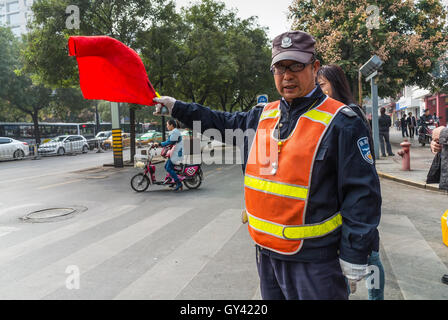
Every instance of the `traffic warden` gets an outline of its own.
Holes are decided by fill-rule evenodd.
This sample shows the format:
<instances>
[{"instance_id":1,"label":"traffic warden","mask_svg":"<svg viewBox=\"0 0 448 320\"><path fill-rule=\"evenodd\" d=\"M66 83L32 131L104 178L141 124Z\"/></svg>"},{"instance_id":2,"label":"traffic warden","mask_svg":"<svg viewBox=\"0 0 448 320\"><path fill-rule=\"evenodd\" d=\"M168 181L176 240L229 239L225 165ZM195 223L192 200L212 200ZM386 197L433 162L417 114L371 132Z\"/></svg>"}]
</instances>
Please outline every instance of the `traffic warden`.
<instances>
[{"instance_id":1,"label":"traffic warden","mask_svg":"<svg viewBox=\"0 0 448 320\"><path fill-rule=\"evenodd\" d=\"M170 97L161 97L154 100L158 103L155 113L160 115L163 104L171 115L192 128L194 121L201 121L201 130L218 129L224 138L226 129L256 130L255 136L244 138L244 178L245 200L249 232L256 245L257 265L263 299L348 299L346 276L349 282L359 281L368 274L367 262L380 220L381 200L379 179L373 161L368 140L368 130L361 120L350 108L324 94L315 81L320 62L315 58L315 41L310 34L300 31L289 31L278 36L273 40L271 68L276 87L282 98L263 107L256 107L247 112L232 113L215 111L195 103L186 103ZM277 147L278 156L275 162L261 161L256 149L270 152L272 146Z\"/></svg>"}]
</instances>

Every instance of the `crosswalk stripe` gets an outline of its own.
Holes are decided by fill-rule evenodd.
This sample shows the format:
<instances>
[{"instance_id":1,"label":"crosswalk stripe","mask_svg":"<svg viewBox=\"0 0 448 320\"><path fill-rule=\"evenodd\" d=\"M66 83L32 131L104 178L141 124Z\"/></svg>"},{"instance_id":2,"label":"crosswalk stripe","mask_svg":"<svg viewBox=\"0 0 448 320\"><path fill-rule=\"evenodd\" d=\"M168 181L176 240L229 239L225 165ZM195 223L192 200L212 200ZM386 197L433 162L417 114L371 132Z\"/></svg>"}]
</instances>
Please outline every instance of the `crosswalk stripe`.
<instances>
[{"instance_id":1,"label":"crosswalk stripe","mask_svg":"<svg viewBox=\"0 0 448 320\"><path fill-rule=\"evenodd\" d=\"M4 236L12 232L20 230L19 228L11 227L4 227L0 226L0 237Z\"/></svg>"},{"instance_id":2,"label":"crosswalk stripe","mask_svg":"<svg viewBox=\"0 0 448 320\"><path fill-rule=\"evenodd\" d=\"M231 209L226 210L187 241L159 262L115 297L115 299L174 299L203 268L213 257L237 231L242 226L239 217L241 210Z\"/></svg>"},{"instance_id":3,"label":"crosswalk stripe","mask_svg":"<svg viewBox=\"0 0 448 320\"><path fill-rule=\"evenodd\" d=\"M6 208L0 210L0 216L6 214L6 213L17 209L26 208L31 208L29 207L40 205L40 203L25 203L27 204L18 205Z\"/></svg>"},{"instance_id":4,"label":"crosswalk stripe","mask_svg":"<svg viewBox=\"0 0 448 320\"><path fill-rule=\"evenodd\" d=\"M448 273L448 269L431 248L410 220L405 215L383 215L381 219L380 230L380 234L383 246L403 295L405 299L417 300L421 299L440 300L440 299L447 300L448 296L447 286L441 283L441 276Z\"/></svg>"},{"instance_id":5,"label":"crosswalk stripe","mask_svg":"<svg viewBox=\"0 0 448 320\"><path fill-rule=\"evenodd\" d=\"M69 266L76 266L79 270L81 275L99 265L108 259L118 254L176 219L192 208L179 208L169 207L149 217L80 250L54 263L6 288L2 288L0 292L0 299L41 299L50 294L59 288L64 287L69 276L66 271ZM82 277L80 281L80 286L82 286Z\"/></svg>"},{"instance_id":6,"label":"crosswalk stripe","mask_svg":"<svg viewBox=\"0 0 448 320\"><path fill-rule=\"evenodd\" d=\"M53 243L55 243L98 225L128 213L139 206L134 205L126 205L118 207L117 209L110 209L99 217L93 216L73 223L30 239L7 248L2 249L0 252L0 265L41 248Z\"/></svg>"}]
</instances>

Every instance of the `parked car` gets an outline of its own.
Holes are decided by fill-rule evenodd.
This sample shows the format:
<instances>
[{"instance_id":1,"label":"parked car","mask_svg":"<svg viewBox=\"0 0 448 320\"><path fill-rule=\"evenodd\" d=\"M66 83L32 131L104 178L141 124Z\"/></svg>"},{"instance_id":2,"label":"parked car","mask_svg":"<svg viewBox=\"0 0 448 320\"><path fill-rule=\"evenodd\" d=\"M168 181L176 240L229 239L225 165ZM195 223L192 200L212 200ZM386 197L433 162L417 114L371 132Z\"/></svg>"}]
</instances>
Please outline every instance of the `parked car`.
<instances>
[{"instance_id":1,"label":"parked car","mask_svg":"<svg viewBox=\"0 0 448 320\"><path fill-rule=\"evenodd\" d=\"M0 137L0 160L15 159L22 159L29 155L29 148L28 143L6 137Z\"/></svg>"},{"instance_id":2,"label":"parked car","mask_svg":"<svg viewBox=\"0 0 448 320\"><path fill-rule=\"evenodd\" d=\"M112 131L99 131L94 138L90 139L87 140L89 145L90 150L93 150L94 148L98 148L98 146L103 144L104 141L112 135Z\"/></svg>"},{"instance_id":3,"label":"parked car","mask_svg":"<svg viewBox=\"0 0 448 320\"><path fill-rule=\"evenodd\" d=\"M130 134L128 133L122 133L122 143L123 147L127 147L130 146ZM113 136L112 135L109 137L103 142L102 147L104 149L109 149L113 147L113 139L112 141Z\"/></svg>"},{"instance_id":4,"label":"parked car","mask_svg":"<svg viewBox=\"0 0 448 320\"><path fill-rule=\"evenodd\" d=\"M136 145L139 147L146 145L152 142L161 142L162 140L162 133L155 131L151 130L151 131L144 134L137 138L136 139Z\"/></svg>"},{"instance_id":5,"label":"parked car","mask_svg":"<svg viewBox=\"0 0 448 320\"><path fill-rule=\"evenodd\" d=\"M71 153L78 152L87 153L89 150L89 146L87 141L84 136L76 135L63 135L52 139L48 142L40 145L38 149L38 153L42 155L48 155L52 154L63 155L66 153Z\"/></svg>"}]
</instances>

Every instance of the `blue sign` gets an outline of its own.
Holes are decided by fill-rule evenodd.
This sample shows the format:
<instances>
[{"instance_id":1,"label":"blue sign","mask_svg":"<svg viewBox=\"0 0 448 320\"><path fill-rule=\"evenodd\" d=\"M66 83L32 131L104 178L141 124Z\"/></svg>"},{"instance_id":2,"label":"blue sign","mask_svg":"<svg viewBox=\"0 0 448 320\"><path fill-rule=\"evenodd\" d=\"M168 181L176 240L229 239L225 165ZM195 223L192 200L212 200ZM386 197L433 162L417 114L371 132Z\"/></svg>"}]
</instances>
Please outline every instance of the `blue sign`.
<instances>
[{"instance_id":1,"label":"blue sign","mask_svg":"<svg viewBox=\"0 0 448 320\"><path fill-rule=\"evenodd\" d=\"M396 110L400 110L408 108L407 107L406 105L400 106L400 103L396 103Z\"/></svg>"},{"instance_id":2,"label":"blue sign","mask_svg":"<svg viewBox=\"0 0 448 320\"><path fill-rule=\"evenodd\" d=\"M257 104L260 103L268 103L268 95L264 94L257 96Z\"/></svg>"}]
</instances>

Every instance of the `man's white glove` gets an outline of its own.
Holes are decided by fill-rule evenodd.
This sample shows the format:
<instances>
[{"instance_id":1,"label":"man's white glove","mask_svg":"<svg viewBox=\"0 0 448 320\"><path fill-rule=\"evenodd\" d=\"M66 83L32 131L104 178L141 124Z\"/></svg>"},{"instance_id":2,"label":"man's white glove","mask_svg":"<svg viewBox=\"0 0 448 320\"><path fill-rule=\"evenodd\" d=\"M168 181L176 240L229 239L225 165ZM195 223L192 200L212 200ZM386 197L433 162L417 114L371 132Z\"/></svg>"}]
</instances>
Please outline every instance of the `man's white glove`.
<instances>
[{"instance_id":1,"label":"man's white glove","mask_svg":"<svg viewBox=\"0 0 448 320\"><path fill-rule=\"evenodd\" d=\"M362 265L358 264L353 264L345 261L341 259L339 259L339 260L343 275L349 280L359 281L361 280L368 275L368 265L366 264Z\"/></svg>"},{"instance_id":2,"label":"man's white glove","mask_svg":"<svg viewBox=\"0 0 448 320\"><path fill-rule=\"evenodd\" d=\"M340 264L342 271L342 272L347 279L348 279L348 283L350 287L350 291L352 295L354 293L356 292L356 288L357 282L361 280L368 275L368 264L362 265L349 263L341 259L339 259Z\"/></svg>"},{"instance_id":3,"label":"man's white glove","mask_svg":"<svg viewBox=\"0 0 448 320\"><path fill-rule=\"evenodd\" d=\"M153 100L158 103L155 107L157 108L153 114L157 116L167 116L171 115L172 110L176 101L176 99L172 97L166 96L162 96L159 98L154 98Z\"/></svg>"}]
</instances>

